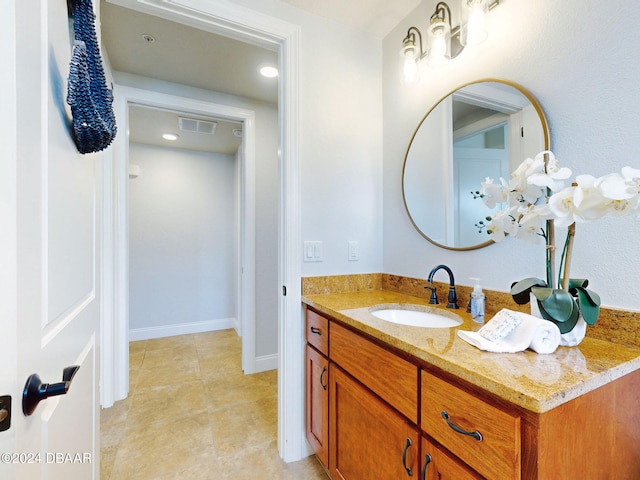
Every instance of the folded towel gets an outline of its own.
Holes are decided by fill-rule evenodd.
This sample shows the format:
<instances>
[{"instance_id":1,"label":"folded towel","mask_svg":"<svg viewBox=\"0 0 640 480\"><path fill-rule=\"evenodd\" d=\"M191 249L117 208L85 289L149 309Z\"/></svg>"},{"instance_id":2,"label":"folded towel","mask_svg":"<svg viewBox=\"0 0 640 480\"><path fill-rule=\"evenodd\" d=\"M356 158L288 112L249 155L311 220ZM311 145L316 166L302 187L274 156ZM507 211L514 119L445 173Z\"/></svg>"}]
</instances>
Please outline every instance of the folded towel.
<instances>
[{"instance_id":1,"label":"folded towel","mask_svg":"<svg viewBox=\"0 0 640 480\"><path fill-rule=\"evenodd\" d=\"M540 354L547 354L555 352L560 343L560 332L557 326L549 321L520 312L515 312L504 308L482 328L489 327L483 332L461 331L456 332L460 338L482 350L499 353L513 353L522 351L528 348ZM487 330L492 332L499 331L505 332L506 336L499 338L486 334ZM509 321L509 328L499 328ZM490 340L484 336L489 336Z\"/></svg>"}]
</instances>

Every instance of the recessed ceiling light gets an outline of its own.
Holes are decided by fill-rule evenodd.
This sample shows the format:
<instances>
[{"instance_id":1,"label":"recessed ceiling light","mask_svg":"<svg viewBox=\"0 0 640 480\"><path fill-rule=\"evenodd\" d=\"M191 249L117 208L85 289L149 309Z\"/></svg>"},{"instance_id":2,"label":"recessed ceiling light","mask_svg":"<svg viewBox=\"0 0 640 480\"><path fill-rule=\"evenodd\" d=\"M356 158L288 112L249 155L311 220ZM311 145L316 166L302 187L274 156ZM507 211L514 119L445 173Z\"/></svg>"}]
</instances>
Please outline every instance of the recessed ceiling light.
<instances>
[{"instance_id":1,"label":"recessed ceiling light","mask_svg":"<svg viewBox=\"0 0 640 480\"><path fill-rule=\"evenodd\" d=\"M179 138L178 135L169 133L166 133L161 136L166 140L173 141L174 141L178 139Z\"/></svg>"},{"instance_id":2,"label":"recessed ceiling light","mask_svg":"<svg viewBox=\"0 0 640 480\"><path fill-rule=\"evenodd\" d=\"M273 78L278 76L278 69L276 66L272 65L263 65L259 67L259 71L262 76L269 78Z\"/></svg>"}]
</instances>

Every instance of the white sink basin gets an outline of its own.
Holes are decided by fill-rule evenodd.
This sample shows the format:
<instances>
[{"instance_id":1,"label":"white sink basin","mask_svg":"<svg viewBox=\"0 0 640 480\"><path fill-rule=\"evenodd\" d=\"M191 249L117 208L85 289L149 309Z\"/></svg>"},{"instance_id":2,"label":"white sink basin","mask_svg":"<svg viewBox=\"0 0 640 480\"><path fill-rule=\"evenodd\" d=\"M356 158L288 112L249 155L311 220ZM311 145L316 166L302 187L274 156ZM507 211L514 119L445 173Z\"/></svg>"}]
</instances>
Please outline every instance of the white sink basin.
<instances>
[{"instance_id":1,"label":"white sink basin","mask_svg":"<svg viewBox=\"0 0 640 480\"><path fill-rule=\"evenodd\" d=\"M386 307L373 307L371 314L380 319L402 325L430 328L450 328L462 324L462 319L453 313L445 312L418 305L408 305L406 306L398 305Z\"/></svg>"}]
</instances>

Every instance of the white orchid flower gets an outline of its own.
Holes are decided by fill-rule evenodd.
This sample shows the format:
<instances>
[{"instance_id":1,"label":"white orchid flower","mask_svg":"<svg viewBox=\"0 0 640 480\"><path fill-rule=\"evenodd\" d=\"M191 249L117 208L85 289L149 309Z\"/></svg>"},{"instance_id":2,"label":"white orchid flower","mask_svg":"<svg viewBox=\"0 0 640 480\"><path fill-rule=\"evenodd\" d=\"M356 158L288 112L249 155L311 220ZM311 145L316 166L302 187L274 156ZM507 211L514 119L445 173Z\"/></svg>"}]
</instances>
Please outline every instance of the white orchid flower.
<instances>
[{"instance_id":1,"label":"white orchid flower","mask_svg":"<svg viewBox=\"0 0 640 480\"><path fill-rule=\"evenodd\" d=\"M588 222L601 218L608 213L610 200L604 197L596 184L598 180L591 175L580 175L576 177L577 186L575 188L573 201L575 208L575 217L577 221Z\"/></svg>"},{"instance_id":2,"label":"white orchid flower","mask_svg":"<svg viewBox=\"0 0 640 480\"><path fill-rule=\"evenodd\" d=\"M518 231L517 236L531 243L537 242L542 239L545 228L546 220L552 217L551 212L547 204L539 205L540 206L530 205L525 207L521 206L518 210L520 217L518 223Z\"/></svg>"},{"instance_id":3,"label":"white orchid flower","mask_svg":"<svg viewBox=\"0 0 640 480\"><path fill-rule=\"evenodd\" d=\"M635 187L636 193L640 191L640 169L636 169L628 166L622 168L622 174L630 185Z\"/></svg>"},{"instance_id":4,"label":"white orchid flower","mask_svg":"<svg viewBox=\"0 0 640 480\"><path fill-rule=\"evenodd\" d=\"M601 194L608 201L606 202L607 212L615 216L623 216L638 210L640 203L640 170L625 166L622 170L622 174L614 173L600 177L595 183Z\"/></svg>"},{"instance_id":5,"label":"white orchid flower","mask_svg":"<svg viewBox=\"0 0 640 480\"><path fill-rule=\"evenodd\" d=\"M517 215L517 207L513 207L497 212L491 219L490 223L486 227L490 237L495 242L502 242L507 235L516 235L518 229L515 215Z\"/></svg>"},{"instance_id":6,"label":"white orchid flower","mask_svg":"<svg viewBox=\"0 0 640 480\"><path fill-rule=\"evenodd\" d=\"M629 199L638 194L637 190L635 191L629 184L626 178L619 173L612 173L597 179L596 184L602 195L606 198L614 200L618 200Z\"/></svg>"},{"instance_id":7,"label":"white orchid flower","mask_svg":"<svg viewBox=\"0 0 640 480\"><path fill-rule=\"evenodd\" d=\"M544 195L544 188L529 183L528 178L536 174L544 172L544 159L537 155L535 159L528 158L523 161L512 174L508 186L509 191L514 201L521 203L534 203Z\"/></svg>"},{"instance_id":8,"label":"white orchid flower","mask_svg":"<svg viewBox=\"0 0 640 480\"><path fill-rule=\"evenodd\" d=\"M528 183L541 187L549 188L551 191L556 192L565 186L563 180L567 179L572 175L572 171L566 167L560 167L555 155L550 151L544 151L535 156L535 162L542 162L544 171L532 173L527 179ZM546 173L544 170L544 154L548 155L548 159L546 167Z\"/></svg>"},{"instance_id":9,"label":"white orchid flower","mask_svg":"<svg viewBox=\"0 0 640 480\"><path fill-rule=\"evenodd\" d=\"M574 201L574 195L575 187L568 187L554 194L549 198L548 205L551 212L553 214L554 224L561 227L567 227L575 222L576 207Z\"/></svg>"},{"instance_id":10,"label":"white orchid flower","mask_svg":"<svg viewBox=\"0 0 640 480\"><path fill-rule=\"evenodd\" d=\"M501 185L494 184L492 178L486 176L485 182L482 182L480 191L484 203L488 208L493 209L498 204L504 203L507 199L506 182L501 177L500 179Z\"/></svg>"}]
</instances>

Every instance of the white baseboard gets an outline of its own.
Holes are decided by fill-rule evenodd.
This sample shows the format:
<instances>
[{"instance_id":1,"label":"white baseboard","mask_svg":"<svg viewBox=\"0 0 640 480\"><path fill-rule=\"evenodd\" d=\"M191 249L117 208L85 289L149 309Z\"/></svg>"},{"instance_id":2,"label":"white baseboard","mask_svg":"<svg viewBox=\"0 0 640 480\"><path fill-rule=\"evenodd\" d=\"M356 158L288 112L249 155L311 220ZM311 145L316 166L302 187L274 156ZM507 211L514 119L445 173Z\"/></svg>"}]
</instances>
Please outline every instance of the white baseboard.
<instances>
[{"instance_id":1,"label":"white baseboard","mask_svg":"<svg viewBox=\"0 0 640 480\"><path fill-rule=\"evenodd\" d=\"M153 327L148 327L129 330L129 341L135 341L167 337L179 335L190 334L234 328L237 323L236 318L226 318L197 322L185 323L161 326Z\"/></svg>"},{"instance_id":2,"label":"white baseboard","mask_svg":"<svg viewBox=\"0 0 640 480\"><path fill-rule=\"evenodd\" d=\"M233 324L232 326L238 335L238 336L242 337L241 324L239 319L237 318L233 318Z\"/></svg>"},{"instance_id":3,"label":"white baseboard","mask_svg":"<svg viewBox=\"0 0 640 480\"><path fill-rule=\"evenodd\" d=\"M270 355L267 355L259 357L256 357L255 362L255 368L256 368L254 373L257 373L272 370L278 368L278 354L274 354Z\"/></svg>"}]
</instances>

